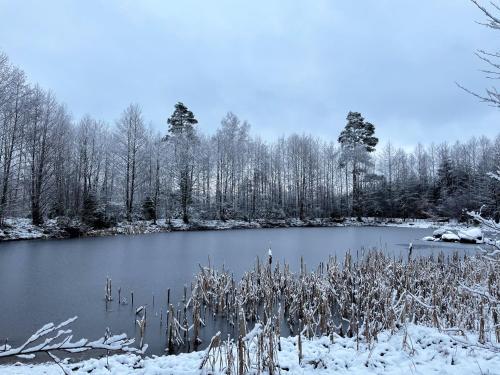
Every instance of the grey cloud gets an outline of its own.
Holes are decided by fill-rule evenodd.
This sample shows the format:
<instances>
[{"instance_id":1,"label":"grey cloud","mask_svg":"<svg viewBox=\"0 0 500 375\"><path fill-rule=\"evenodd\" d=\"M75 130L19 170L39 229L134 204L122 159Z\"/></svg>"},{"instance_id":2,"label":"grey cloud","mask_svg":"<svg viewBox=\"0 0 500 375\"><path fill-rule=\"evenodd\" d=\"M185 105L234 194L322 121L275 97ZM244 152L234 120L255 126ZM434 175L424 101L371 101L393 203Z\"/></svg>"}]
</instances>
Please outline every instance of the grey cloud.
<instances>
[{"instance_id":1,"label":"grey cloud","mask_svg":"<svg viewBox=\"0 0 500 375\"><path fill-rule=\"evenodd\" d=\"M477 91L490 84L479 71L481 64L472 54L476 48L494 49L497 35L473 22L482 18L470 2L453 0L435 1L287 1L219 2L185 1L176 3L160 1L101 1L69 2L60 0L48 2L0 0L3 21L0 25L0 47L37 82L55 91L77 117L87 113L112 122L129 102L141 103L146 117L160 130L166 130L165 120L177 100L184 100L200 119L201 127L212 133L225 112L231 110L252 123L253 132L270 138L292 132L308 132L336 140L348 110L358 110L376 125L379 136L406 145L429 141L430 133L453 140L480 133L496 135L499 116L498 111L483 104L458 89L454 82L458 81ZM397 131L406 126L407 132Z\"/></svg>"}]
</instances>

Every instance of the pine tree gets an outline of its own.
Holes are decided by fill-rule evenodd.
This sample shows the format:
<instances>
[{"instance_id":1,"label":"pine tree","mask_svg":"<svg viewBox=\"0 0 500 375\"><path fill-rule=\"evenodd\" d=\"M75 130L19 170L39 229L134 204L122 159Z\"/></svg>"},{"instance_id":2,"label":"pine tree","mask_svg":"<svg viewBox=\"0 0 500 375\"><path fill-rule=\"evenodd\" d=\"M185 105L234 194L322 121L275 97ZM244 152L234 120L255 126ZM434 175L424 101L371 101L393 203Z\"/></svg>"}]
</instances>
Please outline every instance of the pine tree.
<instances>
[{"instance_id":1,"label":"pine tree","mask_svg":"<svg viewBox=\"0 0 500 375\"><path fill-rule=\"evenodd\" d=\"M357 216L362 216L361 194L361 190L359 178L364 166L369 163L368 153L374 152L379 139L374 136L375 128L373 124L366 122L359 112L349 112L347 116L347 123L337 141L341 144L344 164L347 166L350 163L352 167L352 213Z\"/></svg>"},{"instance_id":2,"label":"pine tree","mask_svg":"<svg viewBox=\"0 0 500 375\"><path fill-rule=\"evenodd\" d=\"M103 211L99 205L99 203L94 193L90 192L84 197L81 213L81 218L82 222L92 227L97 229L109 227L110 223L105 216Z\"/></svg>"},{"instance_id":3,"label":"pine tree","mask_svg":"<svg viewBox=\"0 0 500 375\"><path fill-rule=\"evenodd\" d=\"M143 212L143 216L145 220L152 220L156 223L157 216L156 213L156 206L154 200L149 196L147 196L144 200L142 206Z\"/></svg>"},{"instance_id":4,"label":"pine tree","mask_svg":"<svg viewBox=\"0 0 500 375\"><path fill-rule=\"evenodd\" d=\"M361 145L367 152L371 152L375 151L375 147L378 143L378 138L374 137L375 128L373 124L366 122L359 112L349 112L347 116L347 123L344 129L339 136L338 141L342 146L343 148L354 149Z\"/></svg>"},{"instance_id":5,"label":"pine tree","mask_svg":"<svg viewBox=\"0 0 500 375\"><path fill-rule=\"evenodd\" d=\"M185 223L189 223L189 205L192 200L193 174L194 172L194 146L197 141L196 132L194 127L198 122L193 113L182 103L178 102L175 106L175 110L168 120L169 128L169 134L165 139L170 141L173 145L174 149L175 164L177 169L179 190L179 199L182 212L182 218Z\"/></svg>"},{"instance_id":6,"label":"pine tree","mask_svg":"<svg viewBox=\"0 0 500 375\"><path fill-rule=\"evenodd\" d=\"M175 106L175 110L171 116L167 121L169 125L168 132L172 135L186 135L189 137L194 137L195 133L194 126L199 122L194 116L193 112L189 110L182 102L178 102Z\"/></svg>"}]
</instances>

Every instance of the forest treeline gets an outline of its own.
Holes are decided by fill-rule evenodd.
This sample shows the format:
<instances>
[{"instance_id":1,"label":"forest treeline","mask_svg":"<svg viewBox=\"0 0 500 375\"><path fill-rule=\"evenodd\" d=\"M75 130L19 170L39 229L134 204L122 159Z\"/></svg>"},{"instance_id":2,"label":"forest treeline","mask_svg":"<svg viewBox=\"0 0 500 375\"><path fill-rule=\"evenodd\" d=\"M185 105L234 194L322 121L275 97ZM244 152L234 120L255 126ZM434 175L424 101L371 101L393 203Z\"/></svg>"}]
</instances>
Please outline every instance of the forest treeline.
<instances>
[{"instance_id":1,"label":"forest treeline","mask_svg":"<svg viewBox=\"0 0 500 375\"><path fill-rule=\"evenodd\" d=\"M213 136L205 134L195 115L181 102L171 109L166 106L164 132L159 132L147 126L139 105L131 104L112 125L88 116L75 121L66 107L58 101L53 93L29 82L24 72L12 64L5 54L0 54L0 223L7 217L30 217L35 225L48 218L62 216L77 218L94 227L106 226L122 220L167 218L232 219L365 216L416 218L445 217L463 218L465 209L476 210L483 206L483 211L498 218L500 210L500 187L486 175L500 166L500 135L493 139L482 137L449 144L445 142L423 146L419 143L411 152L387 142L380 146L375 135L375 126L364 120L360 113L350 112L337 141L325 141L310 135L294 134L268 142L250 134L250 125L229 111ZM332 133L338 127L332 124Z\"/></svg>"}]
</instances>

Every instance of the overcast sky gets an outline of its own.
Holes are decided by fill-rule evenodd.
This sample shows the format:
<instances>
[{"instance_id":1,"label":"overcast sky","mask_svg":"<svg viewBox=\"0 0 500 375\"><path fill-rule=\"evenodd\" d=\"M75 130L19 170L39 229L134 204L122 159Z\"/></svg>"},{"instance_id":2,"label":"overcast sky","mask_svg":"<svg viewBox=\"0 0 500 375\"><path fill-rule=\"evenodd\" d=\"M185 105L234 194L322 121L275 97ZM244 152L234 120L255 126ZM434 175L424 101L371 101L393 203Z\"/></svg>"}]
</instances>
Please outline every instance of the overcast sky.
<instances>
[{"instance_id":1,"label":"overcast sky","mask_svg":"<svg viewBox=\"0 0 500 375\"><path fill-rule=\"evenodd\" d=\"M54 0L48 1L0 0L0 48L9 55L13 63L24 69L31 80L53 90L61 101L67 104L76 120L86 113L112 123L129 103L136 102L142 106L145 118L159 130L166 131L166 121L177 101L183 101L198 116L201 130L213 134L225 112L232 111L252 124L252 133L270 139L295 132L335 139L344 125L348 110L359 111L374 125L381 141L389 140L406 147L421 142L463 139L473 135L495 136L500 130L500 111L478 101L456 87L455 81L478 91L493 83L484 79L480 69L484 67L474 55L476 49L496 49L500 35L474 22L485 20L469 0L382 0L236 1L88 0L82 1Z\"/></svg>"}]
</instances>

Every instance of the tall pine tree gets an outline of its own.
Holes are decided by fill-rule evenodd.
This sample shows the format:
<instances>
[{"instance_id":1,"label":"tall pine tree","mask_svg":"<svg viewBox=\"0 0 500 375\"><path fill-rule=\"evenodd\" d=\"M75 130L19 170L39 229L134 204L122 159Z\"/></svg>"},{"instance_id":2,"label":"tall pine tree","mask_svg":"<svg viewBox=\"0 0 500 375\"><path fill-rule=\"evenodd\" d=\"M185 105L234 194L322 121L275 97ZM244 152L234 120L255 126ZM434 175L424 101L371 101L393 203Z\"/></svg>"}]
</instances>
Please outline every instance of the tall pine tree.
<instances>
[{"instance_id":1,"label":"tall pine tree","mask_svg":"<svg viewBox=\"0 0 500 375\"><path fill-rule=\"evenodd\" d=\"M193 112L188 109L182 102L178 102L175 106L175 110L171 116L167 121L169 127L168 132L173 136L185 135L191 138L195 137L195 131L194 126L199 122L194 116Z\"/></svg>"},{"instance_id":2,"label":"tall pine tree","mask_svg":"<svg viewBox=\"0 0 500 375\"><path fill-rule=\"evenodd\" d=\"M194 168L194 148L197 141L195 126L198 122L193 113L183 103L179 102L175 105L175 109L168 121L169 126L167 139L173 144L176 170L178 182L179 192L178 196L184 222L189 224L189 205L192 201L193 176Z\"/></svg>"},{"instance_id":3,"label":"tall pine tree","mask_svg":"<svg viewBox=\"0 0 500 375\"><path fill-rule=\"evenodd\" d=\"M350 163L352 174L352 213L358 217L362 215L362 193L360 183L360 175L364 168L369 162L368 154L374 151L379 139L374 136L375 128L373 124L366 122L359 112L349 112L347 116L347 124L339 136L338 141L341 145L342 149L342 154L343 164L347 167Z\"/></svg>"}]
</instances>

